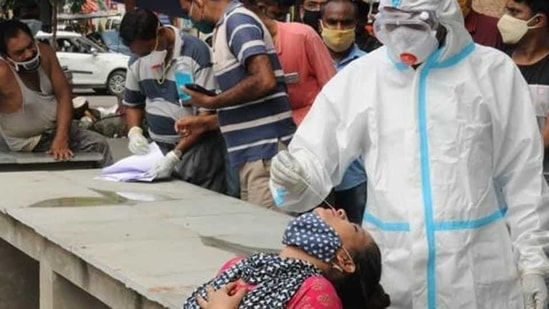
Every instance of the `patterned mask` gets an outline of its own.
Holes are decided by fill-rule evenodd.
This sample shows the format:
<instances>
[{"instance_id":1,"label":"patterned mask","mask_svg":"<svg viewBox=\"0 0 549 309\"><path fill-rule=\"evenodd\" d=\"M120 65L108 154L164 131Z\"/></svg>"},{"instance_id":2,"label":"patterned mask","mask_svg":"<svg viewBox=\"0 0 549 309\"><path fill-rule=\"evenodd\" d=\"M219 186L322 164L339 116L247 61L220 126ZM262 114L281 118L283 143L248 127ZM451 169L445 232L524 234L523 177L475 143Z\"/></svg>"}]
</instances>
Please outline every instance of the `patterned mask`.
<instances>
[{"instance_id":1,"label":"patterned mask","mask_svg":"<svg viewBox=\"0 0 549 309\"><path fill-rule=\"evenodd\" d=\"M322 220L319 216L314 213L305 213L291 221L284 233L282 243L285 245L290 245L298 247L310 255L319 259L329 264L335 257L337 250L342 247L341 241L334 229Z\"/></svg>"}]
</instances>

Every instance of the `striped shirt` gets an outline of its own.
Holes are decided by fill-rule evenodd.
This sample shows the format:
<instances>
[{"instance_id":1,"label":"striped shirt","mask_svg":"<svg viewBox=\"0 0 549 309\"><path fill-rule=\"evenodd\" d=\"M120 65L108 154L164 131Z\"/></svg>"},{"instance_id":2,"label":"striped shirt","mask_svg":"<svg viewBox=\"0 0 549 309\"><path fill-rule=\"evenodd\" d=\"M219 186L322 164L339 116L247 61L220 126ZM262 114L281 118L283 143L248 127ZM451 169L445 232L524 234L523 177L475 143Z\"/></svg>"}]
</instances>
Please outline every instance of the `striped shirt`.
<instances>
[{"instance_id":1,"label":"striped shirt","mask_svg":"<svg viewBox=\"0 0 549 309\"><path fill-rule=\"evenodd\" d=\"M255 14L247 9L238 1L232 1L226 9L223 17L216 26L213 43L215 76L221 90L225 91L235 86L248 75L245 64L250 57L257 55L265 54L269 56L277 81L276 90L267 96L255 101L250 101L234 106L218 109L218 116L220 127L226 142L230 161L233 166L262 159L270 159L277 153L279 141L286 143L291 139L295 130L295 126L293 122L284 80L284 74L279 63L272 39L267 29Z\"/></svg>"},{"instance_id":2,"label":"striped shirt","mask_svg":"<svg viewBox=\"0 0 549 309\"><path fill-rule=\"evenodd\" d=\"M193 36L180 31L173 26L167 26L175 32L175 39L173 57L165 68L165 79L162 83L162 64L164 57L163 51L156 51L144 57L130 59L126 82L123 104L130 107L145 106L145 114L151 138L155 141L171 144L177 144L180 138L174 129L174 122L183 116L196 114L196 108L184 107L180 104L177 88L174 77L175 71L183 71L190 72L195 83L211 90L215 89L215 80L212 67L210 49L204 42Z\"/></svg>"}]
</instances>

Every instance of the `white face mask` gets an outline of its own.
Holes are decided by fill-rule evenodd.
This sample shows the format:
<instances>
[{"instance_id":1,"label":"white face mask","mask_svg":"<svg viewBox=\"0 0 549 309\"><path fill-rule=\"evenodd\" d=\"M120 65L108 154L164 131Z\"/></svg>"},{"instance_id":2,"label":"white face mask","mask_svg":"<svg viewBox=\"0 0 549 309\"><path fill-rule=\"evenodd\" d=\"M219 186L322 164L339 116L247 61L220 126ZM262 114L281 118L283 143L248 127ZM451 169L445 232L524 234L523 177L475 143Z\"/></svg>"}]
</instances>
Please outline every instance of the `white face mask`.
<instances>
[{"instance_id":1,"label":"white face mask","mask_svg":"<svg viewBox=\"0 0 549 309\"><path fill-rule=\"evenodd\" d=\"M31 72L35 71L39 68L41 61L40 54L40 50L38 46L36 46L36 48L37 52L35 56L30 59L26 61L20 62L15 61L12 59L8 57L7 59L10 63L11 62L14 67L15 71L20 72Z\"/></svg>"},{"instance_id":2,"label":"white face mask","mask_svg":"<svg viewBox=\"0 0 549 309\"><path fill-rule=\"evenodd\" d=\"M167 50L158 51L154 50L149 55L145 56L145 64L148 63L152 71L156 75L156 79L159 84L163 84L166 77L166 73L167 69L165 63L165 59L167 55Z\"/></svg>"},{"instance_id":3,"label":"white face mask","mask_svg":"<svg viewBox=\"0 0 549 309\"><path fill-rule=\"evenodd\" d=\"M155 45L152 51L148 54L142 57L142 59L149 63L150 67L154 70L154 69L158 69L162 70L164 66L166 55L167 57L167 50L162 50L160 51L156 50L158 47L158 36L157 36Z\"/></svg>"},{"instance_id":4,"label":"white face mask","mask_svg":"<svg viewBox=\"0 0 549 309\"><path fill-rule=\"evenodd\" d=\"M167 50L158 51L154 50L149 55L145 56L150 64L152 68L162 68L163 65L167 54Z\"/></svg>"},{"instance_id":5,"label":"white face mask","mask_svg":"<svg viewBox=\"0 0 549 309\"><path fill-rule=\"evenodd\" d=\"M425 29L416 29L404 26L399 26L387 33L380 33L376 32L376 37L378 37L381 42L385 44L394 57L407 65L416 65L424 62L438 49L439 43L436 37L436 31Z\"/></svg>"},{"instance_id":6,"label":"white face mask","mask_svg":"<svg viewBox=\"0 0 549 309\"><path fill-rule=\"evenodd\" d=\"M507 44L515 44L519 42L530 29L535 29L539 27L530 27L529 23L538 16L537 14L527 21L516 18L505 13L500 19L497 24L497 27L502 36L503 42Z\"/></svg>"}]
</instances>

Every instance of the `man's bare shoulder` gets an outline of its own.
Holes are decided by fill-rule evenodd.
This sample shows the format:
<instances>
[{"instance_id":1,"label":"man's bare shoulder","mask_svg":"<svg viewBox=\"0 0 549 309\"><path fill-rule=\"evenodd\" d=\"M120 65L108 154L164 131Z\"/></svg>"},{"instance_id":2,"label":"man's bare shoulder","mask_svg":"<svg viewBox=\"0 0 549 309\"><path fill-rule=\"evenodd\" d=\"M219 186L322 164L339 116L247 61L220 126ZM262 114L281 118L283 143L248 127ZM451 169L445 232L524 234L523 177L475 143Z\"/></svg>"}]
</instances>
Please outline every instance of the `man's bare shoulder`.
<instances>
[{"instance_id":1,"label":"man's bare shoulder","mask_svg":"<svg viewBox=\"0 0 549 309\"><path fill-rule=\"evenodd\" d=\"M55 54L51 46L45 43L37 41L37 45L40 50L41 56L50 57L55 57Z\"/></svg>"},{"instance_id":2,"label":"man's bare shoulder","mask_svg":"<svg viewBox=\"0 0 549 309\"><path fill-rule=\"evenodd\" d=\"M60 65L58 61L57 56L52 47L46 43L38 42L38 47L40 50L41 64L45 71L48 76L52 77L52 72L59 70L61 70Z\"/></svg>"},{"instance_id":3,"label":"man's bare shoulder","mask_svg":"<svg viewBox=\"0 0 549 309\"><path fill-rule=\"evenodd\" d=\"M0 69L1 71L5 71L10 70L10 68L8 62L2 58L0 58Z\"/></svg>"},{"instance_id":4,"label":"man's bare shoulder","mask_svg":"<svg viewBox=\"0 0 549 309\"><path fill-rule=\"evenodd\" d=\"M58 62L56 61L57 57L55 53L50 45L40 42L39 41L37 45L40 51L41 58L49 63Z\"/></svg>"},{"instance_id":5,"label":"man's bare shoulder","mask_svg":"<svg viewBox=\"0 0 549 309\"><path fill-rule=\"evenodd\" d=\"M0 59L0 88L2 88L4 84L5 86L5 81L10 80L14 78L13 73L7 61Z\"/></svg>"}]
</instances>

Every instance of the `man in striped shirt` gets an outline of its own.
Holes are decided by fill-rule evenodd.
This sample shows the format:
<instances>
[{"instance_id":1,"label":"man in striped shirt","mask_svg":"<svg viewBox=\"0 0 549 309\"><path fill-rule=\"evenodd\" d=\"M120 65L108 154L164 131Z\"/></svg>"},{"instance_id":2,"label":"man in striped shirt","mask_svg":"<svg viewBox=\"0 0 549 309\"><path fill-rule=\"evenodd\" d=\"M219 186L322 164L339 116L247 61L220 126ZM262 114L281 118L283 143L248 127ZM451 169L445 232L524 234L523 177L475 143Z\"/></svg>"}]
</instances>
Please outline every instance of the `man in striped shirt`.
<instances>
[{"instance_id":1,"label":"man in striped shirt","mask_svg":"<svg viewBox=\"0 0 549 309\"><path fill-rule=\"evenodd\" d=\"M180 138L174 127L176 120L186 117L196 118L201 123L210 123L213 131L217 126L217 116L211 112L204 110L199 111L195 108L183 106L175 80L175 72L184 72L197 84L211 90L216 88L212 67L209 47L202 41L191 35L180 32L177 28L170 26L161 27L157 18L153 12L141 9L136 9L125 14L120 27L120 37L137 57L132 57L128 69L123 103L126 107L126 118L130 151L135 154L145 154L149 151L148 140L142 135L141 123L146 116L150 138L157 144L165 155L153 168L150 172L157 179L168 178L172 175L197 185L223 193L226 187L224 172L224 146L221 136L216 137L214 131L206 137L206 133L195 130ZM187 154L201 145L206 138L219 140L217 150L209 146L208 161L208 176L202 169L194 171L195 166L184 166L188 164L195 164L192 156L188 158Z\"/></svg>"},{"instance_id":2,"label":"man in striped shirt","mask_svg":"<svg viewBox=\"0 0 549 309\"><path fill-rule=\"evenodd\" d=\"M241 199L270 208L275 205L269 191L270 160L277 153L280 146L289 142L295 130L284 80L284 75L277 57L272 38L266 28L257 16L237 1L225 0L180 0L183 10L187 12L197 29L206 33L215 31L213 37L214 63L214 72L222 93L216 96L209 96L187 89L192 98L190 102L196 106L217 109L219 124L227 146L231 165L239 167L241 191Z\"/></svg>"}]
</instances>

